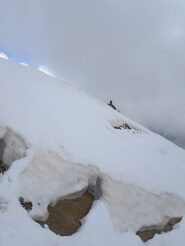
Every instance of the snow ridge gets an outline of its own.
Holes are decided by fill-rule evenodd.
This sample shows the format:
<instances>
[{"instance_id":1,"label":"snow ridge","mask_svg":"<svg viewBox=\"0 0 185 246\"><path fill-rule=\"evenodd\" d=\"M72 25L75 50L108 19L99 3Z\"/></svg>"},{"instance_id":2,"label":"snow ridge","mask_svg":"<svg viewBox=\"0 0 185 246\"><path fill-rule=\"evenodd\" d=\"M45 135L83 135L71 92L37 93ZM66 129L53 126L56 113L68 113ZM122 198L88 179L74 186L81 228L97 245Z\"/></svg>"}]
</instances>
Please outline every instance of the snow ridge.
<instances>
[{"instance_id":1,"label":"snow ridge","mask_svg":"<svg viewBox=\"0 0 185 246\"><path fill-rule=\"evenodd\" d=\"M129 235L130 241L143 245L133 233L142 227L150 225L163 224L171 217L182 217L185 213L185 192L183 188L185 184L184 178L185 168L185 151L159 136L128 119L108 106L90 97L72 86L26 67L3 60L0 64L0 105L7 105L0 108L0 156L3 162L10 167L6 173L0 177L0 246L22 245L23 239L30 241L30 245L59 246L64 242L68 245L73 245L72 238L70 243L36 224L29 216L33 218L47 218L47 205L72 194L85 190L89 185L96 186L97 179L101 180L101 202L97 202L100 206L95 213L107 208L116 230L118 231L114 232L121 246L126 236L120 238L120 233L126 231L133 232ZM33 203L33 208L28 215L18 202L20 196ZM36 235L37 241L28 235L31 230ZM26 234L21 237L21 227L25 228ZM106 213L102 219L109 220ZM15 223L20 223L17 229ZM2 229L2 224L7 229Z\"/></svg>"}]
</instances>

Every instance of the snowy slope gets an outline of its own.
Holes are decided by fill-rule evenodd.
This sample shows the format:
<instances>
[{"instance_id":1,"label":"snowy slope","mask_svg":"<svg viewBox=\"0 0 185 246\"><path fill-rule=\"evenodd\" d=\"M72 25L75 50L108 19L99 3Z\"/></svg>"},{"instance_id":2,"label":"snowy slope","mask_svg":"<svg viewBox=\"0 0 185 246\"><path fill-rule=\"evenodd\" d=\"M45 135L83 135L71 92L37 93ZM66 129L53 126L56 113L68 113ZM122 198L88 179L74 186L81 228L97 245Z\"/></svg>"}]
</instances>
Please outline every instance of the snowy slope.
<instances>
[{"instance_id":1,"label":"snowy slope","mask_svg":"<svg viewBox=\"0 0 185 246\"><path fill-rule=\"evenodd\" d=\"M79 240L83 240L83 230L67 240L59 237L35 224L22 209L17 201L19 196L23 196L27 200L33 202L33 209L29 216L36 218L47 216L47 207L49 203L73 193L80 191L89 184L95 184L98 176L101 180L103 197L89 217L90 224L86 223L84 229L90 235L91 222L96 229L96 222L92 222L91 218L101 212L106 214L101 218L103 224L108 224L103 235L109 234L109 243L114 237L116 245L137 241L137 245L142 245L139 238L132 234L143 226L165 223L168 217L177 217L185 215L185 192L183 188L185 184L184 176L185 172L185 151L163 138L138 125L107 106L68 84L54 79L40 72L34 71L27 67L11 63L8 61L0 60L0 138L4 140L6 146L3 157L3 161L11 166L5 175L1 177L0 192L0 236L0 245L22 245L23 240L30 241L30 245L72 245ZM134 128L130 129L116 129L112 126L119 126L126 123ZM37 242L30 235L30 231L36 233ZM97 245L98 238L93 237L95 241L92 245ZM23 238L21 235L21 228L25 230ZM106 232L106 230L112 231L112 235ZM124 231L132 231L125 235Z\"/></svg>"}]
</instances>

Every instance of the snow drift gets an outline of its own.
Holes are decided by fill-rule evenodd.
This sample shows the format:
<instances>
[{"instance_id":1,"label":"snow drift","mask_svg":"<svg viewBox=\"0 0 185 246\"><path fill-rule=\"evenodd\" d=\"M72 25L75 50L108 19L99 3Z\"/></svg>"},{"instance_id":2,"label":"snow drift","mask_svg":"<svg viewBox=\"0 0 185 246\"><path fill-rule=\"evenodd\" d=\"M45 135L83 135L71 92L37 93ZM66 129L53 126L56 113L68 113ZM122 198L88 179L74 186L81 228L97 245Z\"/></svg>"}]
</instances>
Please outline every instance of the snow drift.
<instances>
[{"instance_id":1,"label":"snow drift","mask_svg":"<svg viewBox=\"0 0 185 246\"><path fill-rule=\"evenodd\" d=\"M143 127L133 122L108 106L90 97L73 86L26 67L3 60L0 63L0 156L3 162L11 168L1 177L0 190L0 208L2 215L0 213L0 220L4 221L11 234L14 229L8 225L13 210L20 211L23 226L25 222L27 230L39 231L45 230L37 226L27 218L27 214L21 210L18 200L20 196L34 205L29 217L43 219L47 217L47 205L67 196L87 189L89 185L96 186L97 180L101 180L101 209L107 207L113 223L118 232L131 231L135 232L144 226L157 225L163 225L171 217L182 217L185 213L185 192L184 188L185 160L185 151L163 138L149 131ZM39 235L41 242L47 242L42 238L51 235L44 232ZM1 240L8 236L7 231L1 231ZM53 243L45 245L54 245L56 239L53 234L50 239ZM129 129L119 128L123 124L129 125Z\"/></svg>"}]
</instances>

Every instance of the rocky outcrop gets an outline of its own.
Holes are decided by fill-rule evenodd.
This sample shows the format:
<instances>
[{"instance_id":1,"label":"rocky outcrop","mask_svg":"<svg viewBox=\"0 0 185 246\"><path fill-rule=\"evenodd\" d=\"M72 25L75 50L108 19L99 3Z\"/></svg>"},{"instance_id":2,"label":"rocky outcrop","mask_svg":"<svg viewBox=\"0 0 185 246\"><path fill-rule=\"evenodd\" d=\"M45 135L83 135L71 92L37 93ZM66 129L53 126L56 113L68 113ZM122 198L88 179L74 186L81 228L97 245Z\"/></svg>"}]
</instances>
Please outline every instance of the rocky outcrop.
<instances>
[{"instance_id":1,"label":"rocky outcrop","mask_svg":"<svg viewBox=\"0 0 185 246\"><path fill-rule=\"evenodd\" d=\"M81 221L80 220L86 216L91 208L94 199L93 195L88 192L86 192L79 198L75 199L71 199L59 200L55 206L51 206L51 204L48 208L49 216L46 221L37 221L39 224L43 226L43 225L47 224L50 230L51 230L57 234L64 236L73 234L79 229L81 225ZM23 207L27 210L29 210L32 208L32 204L28 202L24 202L23 198L20 198L20 202Z\"/></svg>"},{"instance_id":2,"label":"rocky outcrop","mask_svg":"<svg viewBox=\"0 0 185 246\"><path fill-rule=\"evenodd\" d=\"M6 145L3 139L0 139L0 162L4 161L3 160L3 156L4 150Z\"/></svg>"},{"instance_id":3,"label":"rocky outcrop","mask_svg":"<svg viewBox=\"0 0 185 246\"><path fill-rule=\"evenodd\" d=\"M7 169L7 167L2 163L0 163L0 174L3 174Z\"/></svg>"},{"instance_id":4,"label":"rocky outcrop","mask_svg":"<svg viewBox=\"0 0 185 246\"><path fill-rule=\"evenodd\" d=\"M129 125L126 123L121 124L123 125L117 126L113 126L114 129L120 129L118 130L125 129L129 129L127 130L135 129L133 128Z\"/></svg>"},{"instance_id":5,"label":"rocky outcrop","mask_svg":"<svg viewBox=\"0 0 185 246\"><path fill-rule=\"evenodd\" d=\"M178 223L183 219L181 218L171 218L165 226L161 228L157 228L157 226L155 230L155 226L143 228L143 229L137 232L137 235L140 236L141 239L145 242L153 238L155 235L156 234L166 233L172 230L173 230L173 226Z\"/></svg>"}]
</instances>

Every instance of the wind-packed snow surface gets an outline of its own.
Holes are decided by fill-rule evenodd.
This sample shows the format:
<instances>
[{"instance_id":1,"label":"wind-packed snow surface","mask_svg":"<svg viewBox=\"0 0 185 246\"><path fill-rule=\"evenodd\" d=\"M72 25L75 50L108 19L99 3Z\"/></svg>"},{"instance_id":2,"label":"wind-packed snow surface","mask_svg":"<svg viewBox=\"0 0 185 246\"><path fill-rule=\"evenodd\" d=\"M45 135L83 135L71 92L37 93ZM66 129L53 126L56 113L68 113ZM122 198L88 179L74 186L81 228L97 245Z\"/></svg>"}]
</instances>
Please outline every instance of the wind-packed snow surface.
<instances>
[{"instance_id":1,"label":"wind-packed snow surface","mask_svg":"<svg viewBox=\"0 0 185 246\"><path fill-rule=\"evenodd\" d=\"M159 225L165 224L170 217L182 217L185 213L185 151L160 136L153 133L128 119L110 107L90 97L78 89L66 83L59 81L40 72L34 71L27 67L15 64L5 60L0 60L0 146L4 145L4 150L0 150L1 158L11 168L0 178L0 246L22 246L26 242L28 246L84 245L144 245L134 233L144 226ZM81 191L89 185L96 185L97 179L101 180L102 196L90 213L80 231L71 237L60 237L48 230L35 223L30 217L38 219L46 218L48 214L47 210L48 204L66 196ZM182 221L179 229L165 235L155 237L149 242L149 246L158 245L170 245L180 239L179 244L185 241L183 235L184 221ZM29 215L21 206L18 201L20 196L33 203L33 208ZM122 125L130 126L114 129Z\"/></svg>"}]
</instances>

